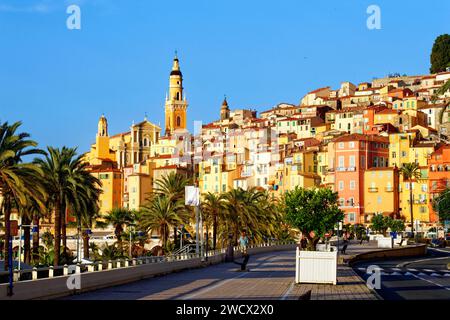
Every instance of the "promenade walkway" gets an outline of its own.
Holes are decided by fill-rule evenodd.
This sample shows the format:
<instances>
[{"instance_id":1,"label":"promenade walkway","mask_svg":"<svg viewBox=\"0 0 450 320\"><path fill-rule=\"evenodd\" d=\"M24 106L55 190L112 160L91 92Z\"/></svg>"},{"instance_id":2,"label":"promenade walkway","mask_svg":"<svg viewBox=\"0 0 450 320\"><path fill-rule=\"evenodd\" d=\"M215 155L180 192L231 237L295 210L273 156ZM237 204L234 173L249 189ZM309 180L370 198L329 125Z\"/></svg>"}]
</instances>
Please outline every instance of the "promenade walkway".
<instances>
[{"instance_id":1,"label":"promenade walkway","mask_svg":"<svg viewBox=\"0 0 450 320\"><path fill-rule=\"evenodd\" d=\"M294 284L295 268L295 250L278 252L268 253L252 256L248 265L250 271L244 272L238 271L239 266L232 263L224 263L204 268L188 270L159 277L143 280L136 282L86 293L66 298L73 300L146 300L171 299L184 300L209 299L240 300L256 299L265 300L296 300L311 289L311 300L327 299L332 300L370 300L377 299L376 295L368 289L364 282L350 267L343 265L338 265L338 285ZM371 250L373 246L366 244L362 246L356 243L350 245L347 250L349 254Z\"/></svg>"}]
</instances>

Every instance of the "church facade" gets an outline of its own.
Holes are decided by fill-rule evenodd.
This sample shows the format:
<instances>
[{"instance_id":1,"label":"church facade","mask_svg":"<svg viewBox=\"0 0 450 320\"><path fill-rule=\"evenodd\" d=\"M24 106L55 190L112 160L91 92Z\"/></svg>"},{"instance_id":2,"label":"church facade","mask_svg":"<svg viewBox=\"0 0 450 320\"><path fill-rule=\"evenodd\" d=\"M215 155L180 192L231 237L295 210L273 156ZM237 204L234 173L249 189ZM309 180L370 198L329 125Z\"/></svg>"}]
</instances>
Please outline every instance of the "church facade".
<instances>
[{"instance_id":1,"label":"church facade","mask_svg":"<svg viewBox=\"0 0 450 320\"><path fill-rule=\"evenodd\" d=\"M103 215L114 208L123 207L137 210L145 201L148 195L153 189L156 180L171 172L181 173L188 175L189 171L191 143L191 137L186 128L188 103L183 91L183 77L180 69L179 58L175 56L169 78L169 90L166 96L164 109L165 113L165 131L163 136L161 127L149 121L146 116L140 123L132 123L128 131L113 135L109 135L107 118L103 115L99 119L95 144L91 145L90 151L85 154L84 159L88 163L92 174L101 180L103 192L100 197L100 211Z\"/></svg>"}]
</instances>

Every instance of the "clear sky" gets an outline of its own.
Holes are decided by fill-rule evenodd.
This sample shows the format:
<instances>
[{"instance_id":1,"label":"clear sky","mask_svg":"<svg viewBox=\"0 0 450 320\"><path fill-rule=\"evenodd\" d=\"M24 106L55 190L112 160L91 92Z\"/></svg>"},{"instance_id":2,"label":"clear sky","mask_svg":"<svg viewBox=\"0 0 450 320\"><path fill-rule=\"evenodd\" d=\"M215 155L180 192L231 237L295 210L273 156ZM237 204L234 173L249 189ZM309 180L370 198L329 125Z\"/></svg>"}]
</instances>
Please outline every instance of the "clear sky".
<instances>
[{"instance_id":1,"label":"clear sky","mask_svg":"<svg viewBox=\"0 0 450 320\"><path fill-rule=\"evenodd\" d=\"M342 81L363 82L395 72L408 75L428 73L431 47L436 36L450 32L450 0L408 1L359 1L349 0L333 1L191 0L187 1L121 0L0 0L0 121L24 121L23 129L31 133L41 146L78 146L83 153L95 139L98 118L104 113L109 121L110 134L127 131L133 120L141 122L146 112L150 121L164 126L164 101L174 51L178 50L188 102L188 120L192 131L194 120L211 121L218 118L221 103L226 93L231 108L252 108L263 111L281 102L298 103L306 92L324 86L337 88ZM81 9L81 30L68 30L66 7L77 3ZM366 25L368 5L377 4L381 10L381 30L369 30Z\"/></svg>"}]
</instances>

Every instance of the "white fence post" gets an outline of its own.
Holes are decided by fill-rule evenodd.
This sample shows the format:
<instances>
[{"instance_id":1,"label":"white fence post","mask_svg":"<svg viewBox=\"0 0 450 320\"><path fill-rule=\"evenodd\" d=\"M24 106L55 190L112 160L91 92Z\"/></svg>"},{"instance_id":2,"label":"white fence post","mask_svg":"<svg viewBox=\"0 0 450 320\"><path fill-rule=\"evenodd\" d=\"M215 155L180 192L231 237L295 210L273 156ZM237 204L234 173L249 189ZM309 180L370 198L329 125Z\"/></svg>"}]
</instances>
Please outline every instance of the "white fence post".
<instances>
[{"instance_id":1,"label":"white fence post","mask_svg":"<svg viewBox=\"0 0 450 320\"><path fill-rule=\"evenodd\" d=\"M13 275L13 280L14 282L18 282L20 279L20 274L19 270L15 269L14 268Z\"/></svg>"},{"instance_id":2,"label":"white fence post","mask_svg":"<svg viewBox=\"0 0 450 320\"><path fill-rule=\"evenodd\" d=\"M48 276L49 278L53 278L54 276L54 267L52 266L50 266L48 272Z\"/></svg>"},{"instance_id":3,"label":"white fence post","mask_svg":"<svg viewBox=\"0 0 450 320\"><path fill-rule=\"evenodd\" d=\"M37 268L35 267L33 267L32 272L32 280L37 280L38 278Z\"/></svg>"},{"instance_id":4,"label":"white fence post","mask_svg":"<svg viewBox=\"0 0 450 320\"><path fill-rule=\"evenodd\" d=\"M98 271L102 271L103 269L103 263L101 260L98 264Z\"/></svg>"},{"instance_id":5,"label":"white fence post","mask_svg":"<svg viewBox=\"0 0 450 320\"><path fill-rule=\"evenodd\" d=\"M113 265L111 260L108 261L107 269L109 270L113 268Z\"/></svg>"},{"instance_id":6,"label":"white fence post","mask_svg":"<svg viewBox=\"0 0 450 320\"><path fill-rule=\"evenodd\" d=\"M68 275L68 266L66 263L63 267L63 275L66 276Z\"/></svg>"}]
</instances>

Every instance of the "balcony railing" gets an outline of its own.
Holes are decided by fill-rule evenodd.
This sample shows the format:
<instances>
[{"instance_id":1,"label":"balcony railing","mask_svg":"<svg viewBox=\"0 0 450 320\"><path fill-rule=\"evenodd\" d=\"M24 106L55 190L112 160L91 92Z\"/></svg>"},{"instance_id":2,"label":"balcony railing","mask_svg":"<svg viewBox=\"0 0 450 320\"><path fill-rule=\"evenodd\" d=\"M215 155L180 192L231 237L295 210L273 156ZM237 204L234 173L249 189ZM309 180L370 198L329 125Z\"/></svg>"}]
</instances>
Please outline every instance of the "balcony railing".
<instances>
[{"instance_id":1,"label":"balcony railing","mask_svg":"<svg viewBox=\"0 0 450 320\"><path fill-rule=\"evenodd\" d=\"M368 190L370 192L378 192L378 187L369 187Z\"/></svg>"},{"instance_id":2,"label":"balcony railing","mask_svg":"<svg viewBox=\"0 0 450 320\"><path fill-rule=\"evenodd\" d=\"M391 186L387 186L389 187L385 187L385 191L388 192L393 192L394 188Z\"/></svg>"}]
</instances>

